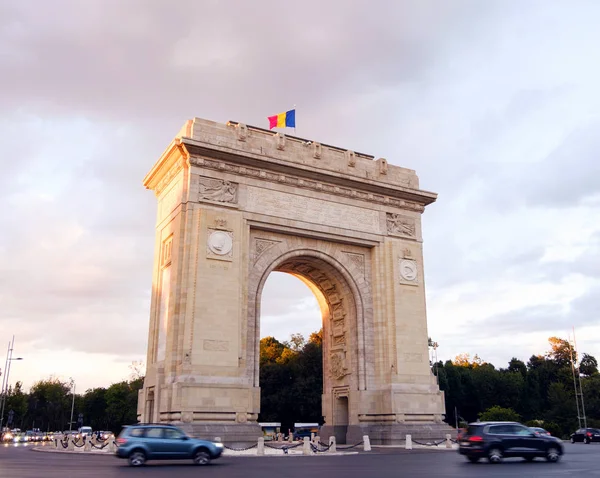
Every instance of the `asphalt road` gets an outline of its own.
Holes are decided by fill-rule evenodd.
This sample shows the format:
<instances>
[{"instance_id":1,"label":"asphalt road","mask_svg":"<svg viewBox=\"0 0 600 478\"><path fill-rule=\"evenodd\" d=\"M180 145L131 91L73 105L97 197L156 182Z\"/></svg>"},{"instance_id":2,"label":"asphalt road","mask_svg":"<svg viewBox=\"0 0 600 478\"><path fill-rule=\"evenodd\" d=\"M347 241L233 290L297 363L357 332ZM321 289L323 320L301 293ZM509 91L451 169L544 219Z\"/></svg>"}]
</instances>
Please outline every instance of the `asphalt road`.
<instances>
[{"instance_id":1,"label":"asphalt road","mask_svg":"<svg viewBox=\"0 0 600 478\"><path fill-rule=\"evenodd\" d=\"M262 478L266 477L289 478L318 478L324 476L331 478L371 477L375 478L402 477L520 477L556 477L571 476L600 477L600 444L585 445L565 443L566 453L558 464L551 464L541 460L530 463L517 459L507 460L498 466L486 463L470 464L455 451L429 450L376 449L372 452L346 456L224 457L205 467L198 467L185 462L150 462L142 468L130 468L125 461L112 456L97 456L35 452L31 447L8 445L0 447L0 478L70 478L95 477L108 478L135 477L178 478L193 477Z\"/></svg>"}]
</instances>

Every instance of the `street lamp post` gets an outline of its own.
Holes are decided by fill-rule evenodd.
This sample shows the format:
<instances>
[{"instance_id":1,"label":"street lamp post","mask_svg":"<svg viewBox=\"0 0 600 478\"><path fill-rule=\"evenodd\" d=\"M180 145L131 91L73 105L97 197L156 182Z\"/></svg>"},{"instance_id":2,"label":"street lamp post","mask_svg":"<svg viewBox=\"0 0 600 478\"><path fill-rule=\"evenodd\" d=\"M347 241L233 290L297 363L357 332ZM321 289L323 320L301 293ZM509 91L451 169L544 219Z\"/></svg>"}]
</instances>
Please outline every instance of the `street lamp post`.
<instances>
[{"instance_id":1,"label":"street lamp post","mask_svg":"<svg viewBox=\"0 0 600 478\"><path fill-rule=\"evenodd\" d=\"M19 361L24 359L21 357L13 357L14 342L15 338L13 335L12 341L8 343L8 348L6 361L5 366L5 372L3 377L1 393L2 395L2 404L0 410L0 433L3 428L3 417L7 396L9 385L9 378L11 365L12 361Z\"/></svg>"},{"instance_id":2,"label":"street lamp post","mask_svg":"<svg viewBox=\"0 0 600 478\"><path fill-rule=\"evenodd\" d=\"M75 389L75 382L72 377L71 379L70 377L70 382L72 390L72 404L70 420L69 425L69 431L72 431L73 415L74 409Z\"/></svg>"}]
</instances>

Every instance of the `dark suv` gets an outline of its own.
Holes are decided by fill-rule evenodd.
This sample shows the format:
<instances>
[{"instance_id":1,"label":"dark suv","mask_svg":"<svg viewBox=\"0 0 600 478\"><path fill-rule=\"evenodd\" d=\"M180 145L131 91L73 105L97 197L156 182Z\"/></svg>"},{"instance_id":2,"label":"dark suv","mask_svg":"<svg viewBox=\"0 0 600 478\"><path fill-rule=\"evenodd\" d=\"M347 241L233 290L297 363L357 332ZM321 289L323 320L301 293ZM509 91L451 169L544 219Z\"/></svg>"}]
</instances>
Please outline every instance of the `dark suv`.
<instances>
[{"instance_id":1,"label":"dark suv","mask_svg":"<svg viewBox=\"0 0 600 478\"><path fill-rule=\"evenodd\" d=\"M537 457L543 457L550 462L558 462L563 452L563 446L560 440L555 437L540 434L517 422L478 422L469 424L467 429L459 441L459 453L466 456L470 462L475 463L482 458L487 458L490 463L500 463L504 458L521 457L531 462Z\"/></svg>"},{"instance_id":2,"label":"dark suv","mask_svg":"<svg viewBox=\"0 0 600 478\"><path fill-rule=\"evenodd\" d=\"M600 442L600 430L595 428L580 428L570 436L571 443L580 442L584 442L589 445L592 442Z\"/></svg>"},{"instance_id":3,"label":"dark suv","mask_svg":"<svg viewBox=\"0 0 600 478\"><path fill-rule=\"evenodd\" d=\"M127 458L131 466L140 466L150 459L192 459L197 465L206 465L213 459L220 457L224 448L223 444L210 441L191 438L177 427L168 425L152 425L147 424L127 426L123 429L116 440L117 446L116 455L120 458Z\"/></svg>"}]
</instances>

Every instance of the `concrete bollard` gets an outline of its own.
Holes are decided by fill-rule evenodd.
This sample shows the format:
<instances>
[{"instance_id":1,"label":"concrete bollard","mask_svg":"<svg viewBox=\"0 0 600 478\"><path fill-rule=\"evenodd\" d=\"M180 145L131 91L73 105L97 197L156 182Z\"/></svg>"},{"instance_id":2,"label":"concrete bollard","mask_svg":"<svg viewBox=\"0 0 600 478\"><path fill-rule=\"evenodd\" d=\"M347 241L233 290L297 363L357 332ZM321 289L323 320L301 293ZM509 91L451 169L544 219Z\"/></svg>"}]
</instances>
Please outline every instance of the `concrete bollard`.
<instances>
[{"instance_id":1,"label":"concrete bollard","mask_svg":"<svg viewBox=\"0 0 600 478\"><path fill-rule=\"evenodd\" d=\"M405 449L410 450L412 450L412 437L409 433L406 437Z\"/></svg>"},{"instance_id":2,"label":"concrete bollard","mask_svg":"<svg viewBox=\"0 0 600 478\"><path fill-rule=\"evenodd\" d=\"M321 436L315 435L313 443L316 445L318 445L320 441L320 437Z\"/></svg>"},{"instance_id":3,"label":"concrete bollard","mask_svg":"<svg viewBox=\"0 0 600 478\"><path fill-rule=\"evenodd\" d=\"M330 438L329 436L329 450L327 450L331 453L335 453L337 452L336 445L336 440L335 436L331 436Z\"/></svg>"},{"instance_id":4,"label":"concrete bollard","mask_svg":"<svg viewBox=\"0 0 600 478\"><path fill-rule=\"evenodd\" d=\"M218 443L221 443L222 441L221 437L215 437L214 441Z\"/></svg>"},{"instance_id":5,"label":"concrete bollard","mask_svg":"<svg viewBox=\"0 0 600 478\"><path fill-rule=\"evenodd\" d=\"M311 442L314 442L315 437L315 433L313 432L311 432L311 434L310 438Z\"/></svg>"},{"instance_id":6,"label":"concrete bollard","mask_svg":"<svg viewBox=\"0 0 600 478\"><path fill-rule=\"evenodd\" d=\"M294 438L293 433L290 432L288 436L288 442L291 443L295 440L292 439Z\"/></svg>"},{"instance_id":7,"label":"concrete bollard","mask_svg":"<svg viewBox=\"0 0 600 478\"><path fill-rule=\"evenodd\" d=\"M85 440L84 443L83 451L87 452L91 452L92 448L92 444L91 440L87 439L89 440Z\"/></svg>"},{"instance_id":8,"label":"concrete bollard","mask_svg":"<svg viewBox=\"0 0 600 478\"><path fill-rule=\"evenodd\" d=\"M310 440L308 437L304 437L303 440L303 455L311 455Z\"/></svg>"},{"instance_id":9,"label":"concrete bollard","mask_svg":"<svg viewBox=\"0 0 600 478\"><path fill-rule=\"evenodd\" d=\"M446 440L445 444L446 448L452 448L451 436L450 434L446 434Z\"/></svg>"},{"instance_id":10,"label":"concrete bollard","mask_svg":"<svg viewBox=\"0 0 600 478\"><path fill-rule=\"evenodd\" d=\"M264 437L260 437L258 438L257 451L257 455L262 456L264 456L265 452L264 439Z\"/></svg>"},{"instance_id":11,"label":"concrete bollard","mask_svg":"<svg viewBox=\"0 0 600 478\"><path fill-rule=\"evenodd\" d=\"M67 451L74 451L75 447L74 446L74 442L72 437L70 435L68 438L68 442Z\"/></svg>"},{"instance_id":12,"label":"concrete bollard","mask_svg":"<svg viewBox=\"0 0 600 478\"><path fill-rule=\"evenodd\" d=\"M115 453L117 448L115 441L116 440L110 440L108 445L108 449L110 453Z\"/></svg>"},{"instance_id":13,"label":"concrete bollard","mask_svg":"<svg viewBox=\"0 0 600 478\"><path fill-rule=\"evenodd\" d=\"M371 451L370 439L368 435L364 435L366 436L363 436L363 451Z\"/></svg>"}]
</instances>

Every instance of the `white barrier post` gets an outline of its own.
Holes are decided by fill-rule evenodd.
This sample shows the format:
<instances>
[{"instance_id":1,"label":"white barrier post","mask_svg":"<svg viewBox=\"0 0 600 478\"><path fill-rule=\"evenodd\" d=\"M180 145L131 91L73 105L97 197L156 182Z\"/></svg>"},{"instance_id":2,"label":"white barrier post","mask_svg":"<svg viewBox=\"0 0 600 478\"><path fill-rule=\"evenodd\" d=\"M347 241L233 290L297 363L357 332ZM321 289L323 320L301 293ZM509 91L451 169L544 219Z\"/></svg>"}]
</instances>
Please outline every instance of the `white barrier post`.
<instances>
[{"instance_id":1,"label":"white barrier post","mask_svg":"<svg viewBox=\"0 0 600 478\"><path fill-rule=\"evenodd\" d=\"M260 437L258 438L257 451L257 455L262 456L265 454L264 437Z\"/></svg>"},{"instance_id":2,"label":"white barrier post","mask_svg":"<svg viewBox=\"0 0 600 478\"><path fill-rule=\"evenodd\" d=\"M451 435L450 434L446 434L446 448L452 448L451 437Z\"/></svg>"},{"instance_id":3,"label":"white barrier post","mask_svg":"<svg viewBox=\"0 0 600 478\"><path fill-rule=\"evenodd\" d=\"M309 437L304 437L303 440L303 455L309 455L311 454L310 441Z\"/></svg>"},{"instance_id":4,"label":"white barrier post","mask_svg":"<svg viewBox=\"0 0 600 478\"><path fill-rule=\"evenodd\" d=\"M363 436L363 451L371 451L370 439L368 435L364 435L366 436Z\"/></svg>"},{"instance_id":5,"label":"white barrier post","mask_svg":"<svg viewBox=\"0 0 600 478\"><path fill-rule=\"evenodd\" d=\"M405 449L410 450L412 450L412 438L410 434L406 435L406 440Z\"/></svg>"},{"instance_id":6,"label":"white barrier post","mask_svg":"<svg viewBox=\"0 0 600 478\"><path fill-rule=\"evenodd\" d=\"M334 453L337 451L336 448L336 440L335 436L331 436L330 438L329 436L329 451L330 453Z\"/></svg>"}]
</instances>

